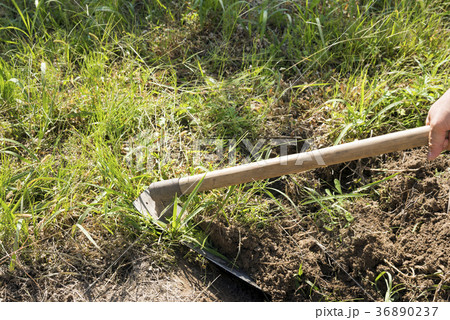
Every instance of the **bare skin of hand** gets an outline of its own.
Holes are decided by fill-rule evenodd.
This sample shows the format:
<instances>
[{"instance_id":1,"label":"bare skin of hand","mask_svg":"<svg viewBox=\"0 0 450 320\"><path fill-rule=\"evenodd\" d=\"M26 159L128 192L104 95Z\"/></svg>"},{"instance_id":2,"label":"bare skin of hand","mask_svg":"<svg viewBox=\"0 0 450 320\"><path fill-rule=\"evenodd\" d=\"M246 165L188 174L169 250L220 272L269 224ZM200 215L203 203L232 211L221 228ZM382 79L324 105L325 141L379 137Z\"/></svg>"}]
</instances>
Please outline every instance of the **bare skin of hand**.
<instances>
[{"instance_id":1,"label":"bare skin of hand","mask_svg":"<svg viewBox=\"0 0 450 320\"><path fill-rule=\"evenodd\" d=\"M425 124L430 125L429 145L428 160L433 160L444 150L448 150L450 146L449 145L450 117L450 88L441 98L432 105L429 111L427 119Z\"/></svg>"}]
</instances>

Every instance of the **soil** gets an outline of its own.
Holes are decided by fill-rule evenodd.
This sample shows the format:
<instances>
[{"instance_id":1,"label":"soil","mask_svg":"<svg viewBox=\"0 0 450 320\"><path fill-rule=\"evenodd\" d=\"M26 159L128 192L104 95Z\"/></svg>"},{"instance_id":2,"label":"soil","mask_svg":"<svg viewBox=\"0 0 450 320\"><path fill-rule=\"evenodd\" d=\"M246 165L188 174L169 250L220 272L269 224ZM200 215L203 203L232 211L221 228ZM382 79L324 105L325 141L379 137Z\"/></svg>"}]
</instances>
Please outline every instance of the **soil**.
<instances>
[{"instance_id":1,"label":"soil","mask_svg":"<svg viewBox=\"0 0 450 320\"><path fill-rule=\"evenodd\" d=\"M447 213L449 200L449 160L444 156L431 163L426 161L425 149L379 159L361 172L366 178L379 170L386 171L378 179L398 172L398 175L377 186L379 198L374 200L365 198L352 202L348 209L354 220L349 226L327 230L309 215L287 217L263 230L245 228L215 220L205 222L203 228L209 231L211 239L218 250L247 272L265 292L269 293L274 301L384 301L387 288L388 272L394 281L391 286L395 292L388 299L398 301L448 301L450 297L449 285L450 273L448 244L450 239L450 219ZM326 171L342 172L346 166L336 166ZM322 172L322 177L328 176Z\"/></svg>"},{"instance_id":2,"label":"soil","mask_svg":"<svg viewBox=\"0 0 450 320\"><path fill-rule=\"evenodd\" d=\"M209 232L210 239L219 252L232 261L255 280L264 293L227 274L185 247L177 246L164 253L157 243L149 247L145 242L115 235L103 235L96 238L102 249L93 254L92 245L81 237L75 240L70 234L47 239L38 250L24 248L13 273L8 268L7 259L0 259L0 301L381 301L385 299L390 274L394 293L388 296L391 301L450 301L450 262L448 244L450 240L449 197L449 158L443 155L433 162L426 162L426 150L415 150L322 169L296 176L288 177L285 183L279 183L278 187L288 191L299 204L303 196L289 183L289 179L299 178L308 183L333 181L338 176L344 189L350 189L355 180L367 183L385 178L393 174L397 175L373 187L378 195L372 198L364 197L347 203L347 209L354 219L351 223L344 223L330 230L320 221L314 218L315 205L300 206L303 214L286 213L275 218L263 228L243 226L236 222L227 223L219 219L206 218L200 227Z\"/></svg>"},{"instance_id":3,"label":"soil","mask_svg":"<svg viewBox=\"0 0 450 320\"><path fill-rule=\"evenodd\" d=\"M101 241L103 251L93 255L92 247L84 253L67 237L67 246L56 245L49 242L43 244L48 246L45 250L41 248L40 253L41 257L22 257L21 262L16 265L14 272L9 271L3 258L0 267L0 301L93 301L97 302L108 301L150 301L154 302L217 301L265 301L265 295L260 291L209 264L196 254L183 247L176 247L174 251L163 252L156 246L149 248L136 242L128 243L126 239L112 239ZM82 246L90 247L86 242ZM22 255L27 254L23 250Z\"/></svg>"}]
</instances>

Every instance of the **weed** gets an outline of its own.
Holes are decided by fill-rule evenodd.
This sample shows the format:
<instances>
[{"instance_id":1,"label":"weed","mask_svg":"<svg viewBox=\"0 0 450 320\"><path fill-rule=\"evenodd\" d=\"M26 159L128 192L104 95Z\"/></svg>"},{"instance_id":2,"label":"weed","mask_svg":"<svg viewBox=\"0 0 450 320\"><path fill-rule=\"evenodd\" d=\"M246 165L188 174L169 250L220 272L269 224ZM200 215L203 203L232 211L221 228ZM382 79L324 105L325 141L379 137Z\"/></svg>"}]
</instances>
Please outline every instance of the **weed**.
<instances>
[{"instance_id":1,"label":"weed","mask_svg":"<svg viewBox=\"0 0 450 320\"><path fill-rule=\"evenodd\" d=\"M389 272L383 271L375 278L375 285L377 285L377 281L383 278L385 283L385 288L384 301L387 302L393 302L398 299L399 292L405 290L405 287L401 284L394 285L393 282L393 278L391 274Z\"/></svg>"},{"instance_id":2,"label":"weed","mask_svg":"<svg viewBox=\"0 0 450 320\"><path fill-rule=\"evenodd\" d=\"M301 205L306 205L314 203L319 205L319 209L313 215L324 223L324 228L331 230L341 222L341 218L345 219L346 223L350 223L354 220L351 214L346 208L345 210L347 200L364 196L364 194L358 193L352 193L344 194L341 189L339 180L335 179L334 182L335 186L335 190L325 189L326 195L321 195L315 190L308 187L304 187L306 192L309 196L310 199L303 201Z\"/></svg>"}]
</instances>

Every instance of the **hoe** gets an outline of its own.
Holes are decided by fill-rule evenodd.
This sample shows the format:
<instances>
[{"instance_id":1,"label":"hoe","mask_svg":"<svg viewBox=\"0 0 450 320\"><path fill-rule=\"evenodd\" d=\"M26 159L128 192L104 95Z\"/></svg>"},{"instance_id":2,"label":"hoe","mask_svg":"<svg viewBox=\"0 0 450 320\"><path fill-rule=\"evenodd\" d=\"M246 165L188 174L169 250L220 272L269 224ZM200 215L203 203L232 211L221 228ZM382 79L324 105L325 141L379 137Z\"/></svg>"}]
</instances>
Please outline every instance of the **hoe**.
<instances>
[{"instance_id":1,"label":"hoe","mask_svg":"<svg viewBox=\"0 0 450 320\"><path fill-rule=\"evenodd\" d=\"M289 174L298 173L318 168L392 152L428 145L429 126L421 127L388 134L312 151L283 156L208 172L191 176L160 181L152 183L133 203L136 209L143 215L148 215L157 220L166 220L173 210L172 204L174 197L189 194L200 184L198 191L204 191L261 180L277 177Z\"/></svg>"}]
</instances>

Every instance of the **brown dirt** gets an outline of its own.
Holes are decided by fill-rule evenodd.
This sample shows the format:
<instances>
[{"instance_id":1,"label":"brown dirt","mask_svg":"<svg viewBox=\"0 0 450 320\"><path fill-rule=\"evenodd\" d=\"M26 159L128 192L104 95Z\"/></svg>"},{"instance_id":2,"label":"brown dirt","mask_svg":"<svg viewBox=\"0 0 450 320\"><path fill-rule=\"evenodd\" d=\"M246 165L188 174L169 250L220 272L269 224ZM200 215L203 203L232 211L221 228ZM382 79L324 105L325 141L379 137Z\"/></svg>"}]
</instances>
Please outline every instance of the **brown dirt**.
<instances>
[{"instance_id":1,"label":"brown dirt","mask_svg":"<svg viewBox=\"0 0 450 320\"><path fill-rule=\"evenodd\" d=\"M21 256L13 272L8 270L9 259L0 259L0 301L154 301L158 302L173 301L262 301L266 298L260 291L248 286L204 261L203 258L183 247L177 247L172 251L163 253L157 244L149 247L138 242L129 243L126 238L116 237L98 240L103 252L98 251L81 238L79 242L68 236L55 243L50 239L29 252L25 249L21 250Z\"/></svg>"},{"instance_id":2,"label":"brown dirt","mask_svg":"<svg viewBox=\"0 0 450 320\"><path fill-rule=\"evenodd\" d=\"M449 198L449 159L443 156L433 163L426 162L425 151L421 150L387 157L380 163L369 161L373 169L366 167L362 172L367 176L383 170L387 171L375 178L380 179L394 173L400 174L376 187L379 194L379 199L361 198L347 206L355 220L348 226L328 231L307 215L300 217L290 216L262 230L243 228L236 224L228 225L221 221L213 220L204 223L202 228L209 230L211 239L220 252L248 272L275 301L384 300L386 275L374 282L381 272L389 272L400 291L391 298L397 301L448 301L450 297L449 285L450 265L448 246L450 238L450 221L447 209ZM336 172L345 165L328 169ZM297 276L300 266L303 273Z\"/></svg>"}]
</instances>

